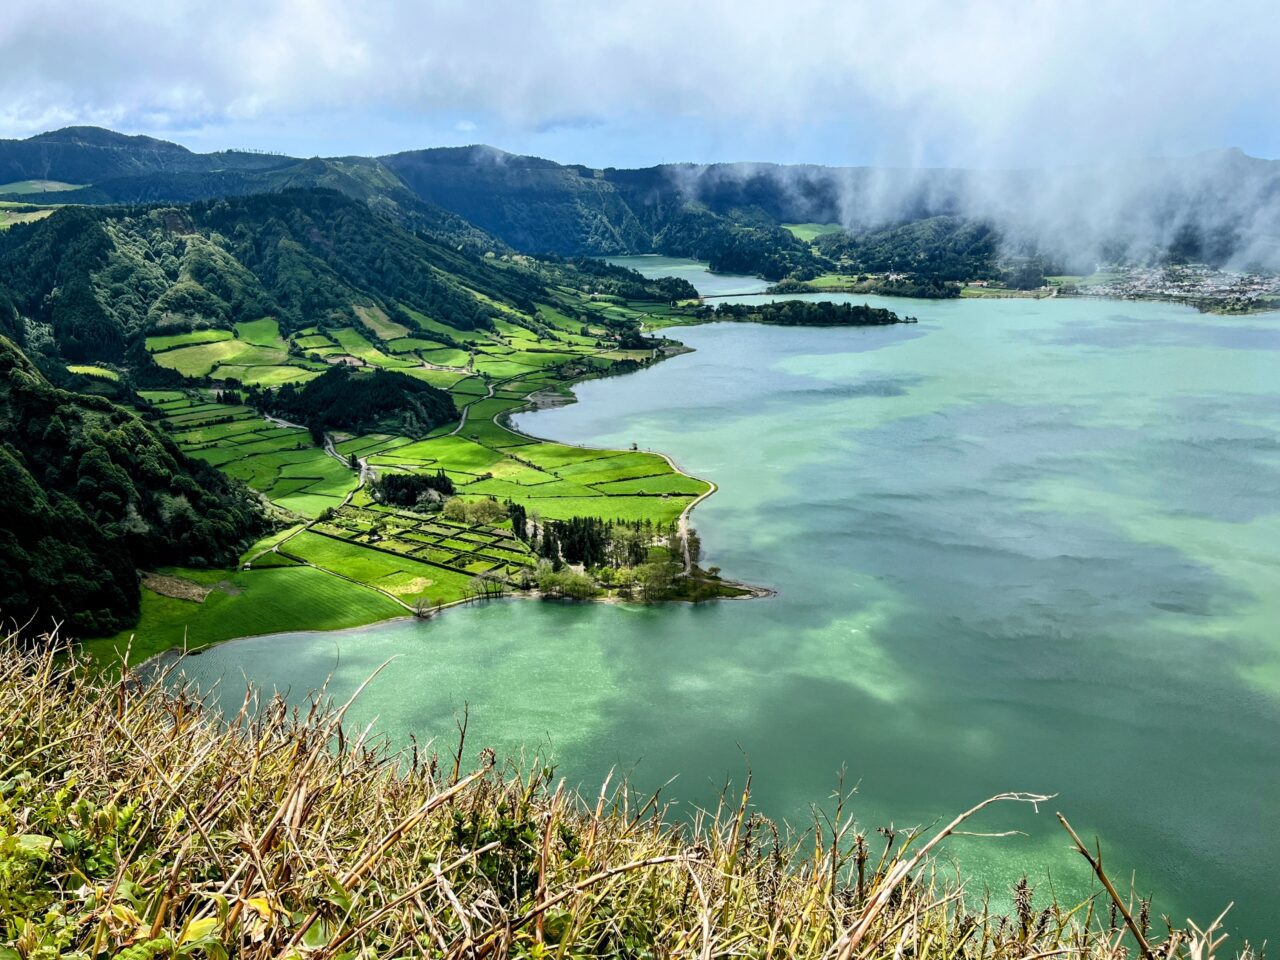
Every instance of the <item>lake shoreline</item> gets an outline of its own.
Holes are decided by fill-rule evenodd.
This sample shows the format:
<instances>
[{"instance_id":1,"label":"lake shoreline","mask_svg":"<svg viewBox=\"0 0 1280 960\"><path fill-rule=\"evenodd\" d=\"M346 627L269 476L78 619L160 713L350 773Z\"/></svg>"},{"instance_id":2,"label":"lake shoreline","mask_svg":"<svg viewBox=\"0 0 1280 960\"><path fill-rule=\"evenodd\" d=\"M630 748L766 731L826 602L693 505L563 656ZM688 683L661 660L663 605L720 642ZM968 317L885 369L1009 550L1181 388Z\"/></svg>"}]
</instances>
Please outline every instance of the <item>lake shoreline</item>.
<instances>
[{"instance_id":1,"label":"lake shoreline","mask_svg":"<svg viewBox=\"0 0 1280 960\"><path fill-rule=\"evenodd\" d=\"M494 597L467 597L434 606L428 617L405 614L374 620L368 623L325 630L298 630L299 634L322 636L353 633L383 625L411 621L430 622L438 613L497 600L530 600L576 604L618 604L645 607L669 604L689 604L720 601L766 599L778 595L773 588L727 579L716 579L717 585L734 592L696 600L690 597L674 597L648 601L631 600L611 594L578 600L560 597L546 597L536 590L516 590ZM592 372L558 385L555 389L540 388L527 393L521 406L495 414L489 420L513 435L540 442L548 442L585 450L614 451L614 447L600 447L539 437L499 420L520 413L580 403L573 387L585 382L623 377L646 370L666 359L695 352L693 348L681 344L680 349L656 355L652 362L627 373ZM197 656L210 649L264 636L278 635L281 631L268 631L263 633L242 635L214 641L190 648L171 647L157 652L136 666L152 664L165 657ZM667 452L649 451L661 457L680 475L709 484L709 489L695 497L683 509L676 523L683 536L688 531L688 520L694 508L720 490L715 482L689 474ZM695 576L687 568L679 576ZM282 543L270 548L277 553Z\"/></svg>"}]
</instances>

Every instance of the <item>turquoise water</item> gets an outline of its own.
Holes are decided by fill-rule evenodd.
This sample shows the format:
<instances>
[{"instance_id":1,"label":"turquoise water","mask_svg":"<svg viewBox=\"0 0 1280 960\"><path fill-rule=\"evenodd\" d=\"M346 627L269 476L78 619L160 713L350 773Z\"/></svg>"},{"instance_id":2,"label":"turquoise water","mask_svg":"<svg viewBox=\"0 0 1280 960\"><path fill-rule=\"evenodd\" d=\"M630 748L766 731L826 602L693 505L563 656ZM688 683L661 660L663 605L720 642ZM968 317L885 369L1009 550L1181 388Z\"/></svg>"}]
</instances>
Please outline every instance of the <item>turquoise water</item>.
<instances>
[{"instance_id":1,"label":"turquoise water","mask_svg":"<svg viewBox=\"0 0 1280 960\"><path fill-rule=\"evenodd\" d=\"M706 263L700 261L657 255L635 255L606 258L609 263L629 267L650 278L673 276L688 280L704 296L719 296L763 293L771 281L749 276L711 273Z\"/></svg>"},{"instance_id":2,"label":"turquoise water","mask_svg":"<svg viewBox=\"0 0 1280 960\"><path fill-rule=\"evenodd\" d=\"M721 489L694 512L707 564L779 592L772 599L652 608L507 602L342 634L270 636L224 645L188 662L197 679L240 686L242 676L301 695L333 674L332 691L341 697L389 657L397 658L367 690L354 715L403 743L411 733L450 748L456 714L469 703L473 750L542 751L573 782L593 786L616 764L646 787L679 776L667 792L685 807L712 803L722 783L752 770L761 809L801 825L831 795L842 767L859 790L853 806L864 826L927 824L1004 789L1058 794L1045 809L996 808L975 829L1024 831L1026 836L958 841L949 849L1001 899L1021 873L1069 898L1090 890L1086 869L1071 856L1052 810L1063 810L1083 836L1101 835L1111 875L1157 897L1154 913L1206 923L1233 899L1233 930L1258 939L1280 933L1280 630L1280 315L1221 319L1171 305L1078 300L909 302L919 325L861 329L806 329L717 324L677 331L695 351L633 375L581 384L578 404L520 416L521 429L561 440L659 448ZM855 298L901 310L903 301Z\"/></svg>"}]
</instances>

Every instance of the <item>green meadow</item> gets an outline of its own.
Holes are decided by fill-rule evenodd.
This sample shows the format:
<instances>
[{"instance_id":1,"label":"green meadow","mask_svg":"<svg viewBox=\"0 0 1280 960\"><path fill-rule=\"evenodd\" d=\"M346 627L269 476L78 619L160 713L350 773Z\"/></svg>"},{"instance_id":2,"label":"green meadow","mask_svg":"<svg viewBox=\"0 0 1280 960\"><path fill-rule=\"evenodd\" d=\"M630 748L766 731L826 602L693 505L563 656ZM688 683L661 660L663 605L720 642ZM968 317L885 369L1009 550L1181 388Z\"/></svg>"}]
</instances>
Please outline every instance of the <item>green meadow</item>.
<instances>
[{"instance_id":1,"label":"green meadow","mask_svg":"<svg viewBox=\"0 0 1280 960\"><path fill-rule=\"evenodd\" d=\"M459 331L406 308L394 319L382 307L353 305L350 318L286 332L269 316L230 327L153 335L145 342L156 363L190 380L184 389L143 391L142 396L158 412L160 425L184 451L258 490L279 517L283 530L254 545L241 559L250 569L224 572L203 600L163 596L146 587L138 632L155 651L185 640L193 645L277 630L346 627L466 599L477 592L477 575L511 586L537 561L506 523L496 526L460 523L374 503L348 459L354 454L375 473L445 472L463 503L490 499L518 504L531 516L554 520L586 515L607 520L674 522L710 485L676 471L665 458L650 452L579 448L518 434L506 422L533 392L555 390L624 363L648 363L650 351L613 349L593 318L609 315L644 321L646 311L612 300L599 303L566 288L529 318L508 310L489 330ZM307 430L273 424L248 406L218 402L215 391L242 385L269 387L305 382L339 361L360 369L383 368L424 380L452 394L459 418L423 438L379 434L334 436L335 456L316 446ZM209 572L175 571L177 578L209 579Z\"/></svg>"},{"instance_id":2,"label":"green meadow","mask_svg":"<svg viewBox=\"0 0 1280 960\"><path fill-rule=\"evenodd\" d=\"M60 181L41 179L29 179L0 184L0 195L24 195L57 192L67 192L82 189L83 185L68 183Z\"/></svg>"},{"instance_id":3,"label":"green meadow","mask_svg":"<svg viewBox=\"0 0 1280 960\"><path fill-rule=\"evenodd\" d=\"M827 234L840 232L843 228L840 224L832 223L798 223L796 224L782 224L782 227L800 240L811 243L818 237Z\"/></svg>"}]
</instances>

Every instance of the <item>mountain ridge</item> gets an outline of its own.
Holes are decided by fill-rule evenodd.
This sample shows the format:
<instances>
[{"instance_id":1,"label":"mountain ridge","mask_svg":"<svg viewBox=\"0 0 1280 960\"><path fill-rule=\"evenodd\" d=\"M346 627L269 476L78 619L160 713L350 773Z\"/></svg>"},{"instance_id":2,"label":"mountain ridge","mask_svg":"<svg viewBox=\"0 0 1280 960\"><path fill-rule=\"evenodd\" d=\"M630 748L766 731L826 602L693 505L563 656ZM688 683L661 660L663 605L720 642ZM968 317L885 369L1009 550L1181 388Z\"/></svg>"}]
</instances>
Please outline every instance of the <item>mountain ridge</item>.
<instances>
[{"instance_id":1,"label":"mountain ridge","mask_svg":"<svg viewBox=\"0 0 1280 960\"><path fill-rule=\"evenodd\" d=\"M988 224L999 230L1001 258L1036 257L1060 272L1090 272L1100 264L1198 260L1214 265L1280 270L1280 161L1251 157L1235 147L1181 158L1123 161L1054 170L917 169L745 162L597 168L516 154L483 144L410 150L373 157L302 158L231 151L199 155L168 141L122 135L101 128L75 127L0 143L0 179L62 181L81 185L80 190L0 195L0 199L49 204L186 202L307 187L332 187L419 232L479 252L604 256L653 252L708 260L714 269L803 280L829 270L832 264L782 228L789 223L839 224L854 236L945 215Z\"/></svg>"}]
</instances>

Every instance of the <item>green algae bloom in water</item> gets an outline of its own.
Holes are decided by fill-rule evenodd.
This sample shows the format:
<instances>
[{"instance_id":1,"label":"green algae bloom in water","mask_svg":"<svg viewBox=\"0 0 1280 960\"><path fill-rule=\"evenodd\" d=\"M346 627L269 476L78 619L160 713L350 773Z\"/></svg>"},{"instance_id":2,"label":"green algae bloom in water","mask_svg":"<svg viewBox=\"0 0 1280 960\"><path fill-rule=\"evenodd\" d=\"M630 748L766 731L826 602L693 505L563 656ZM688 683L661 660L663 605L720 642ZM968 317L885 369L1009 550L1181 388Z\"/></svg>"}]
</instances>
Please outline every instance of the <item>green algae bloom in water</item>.
<instances>
[{"instance_id":1,"label":"green algae bloom in water","mask_svg":"<svg viewBox=\"0 0 1280 960\"><path fill-rule=\"evenodd\" d=\"M403 743L411 732L451 749L455 715L469 703L472 744L510 754L541 749L571 781L592 788L616 764L646 787L680 776L666 793L691 809L750 768L763 812L800 823L832 792L842 767L860 787L852 805L863 826L928 824L1005 789L1053 793L1083 837L1101 836L1111 875L1157 897L1154 913L1206 923L1234 898L1228 927L1255 940L1277 935L1280 821L1280 315L1216 318L1172 305L1084 300L900 301L854 298L920 317L915 327L817 330L718 324L675 331L694 351L637 374L579 386L580 404L520 416L520 429L567 442L659 448L721 489L694 512L706 563L779 592L771 599L651 608L506 602L449 612L431 623L403 622L341 634L268 636L214 648L187 666L202 681L251 679L301 694L333 674L332 691L341 698L391 655L398 658L366 691L354 713ZM996 809L974 829L1025 831L1026 837L957 840L948 850L1000 900L1023 871L1068 902L1094 889L1049 810Z\"/></svg>"}]
</instances>

